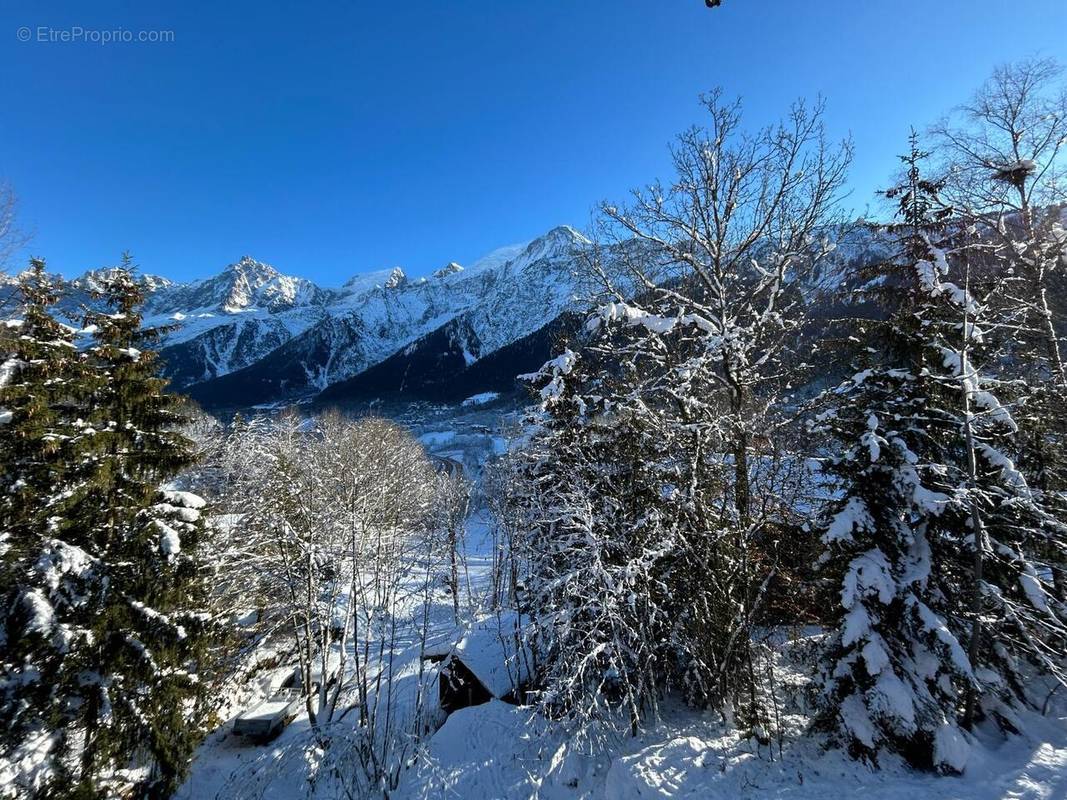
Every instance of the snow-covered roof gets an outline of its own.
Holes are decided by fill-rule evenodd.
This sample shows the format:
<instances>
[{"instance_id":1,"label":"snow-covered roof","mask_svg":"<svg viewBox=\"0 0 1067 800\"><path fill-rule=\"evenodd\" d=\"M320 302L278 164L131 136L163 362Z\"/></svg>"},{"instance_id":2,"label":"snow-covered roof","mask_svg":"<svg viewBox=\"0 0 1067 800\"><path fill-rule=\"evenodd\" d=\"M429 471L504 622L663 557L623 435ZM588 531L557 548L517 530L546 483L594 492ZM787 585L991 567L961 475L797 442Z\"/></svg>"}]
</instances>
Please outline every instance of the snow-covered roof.
<instances>
[{"instance_id":1,"label":"snow-covered roof","mask_svg":"<svg viewBox=\"0 0 1067 800\"><path fill-rule=\"evenodd\" d=\"M494 401L500 396L500 392L490 391L486 391L469 397L462 401L462 406L467 407L484 405Z\"/></svg>"},{"instance_id":2,"label":"snow-covered roof","mask_svg":"<svg viewBox=\"0 0 1067 800\"><path fill-rule=\"evenodd\" d=\"M514 612L507 612L499 615L491 615L473 624L454 645L446 648L444 642L435 643L424 653L428 657L447 655L460 661L492 695L501 698L529 679L529 668L532 656L527 646L516 643L516 636L519 629L518 615Z\"/></svg>"},{"instance_id":3,"label":"snow-covered roof","mask_svg":"<svg viewBox=\"0 0 1067 800\"><path fill-rule=\"evenodd\" d=\"M240 715L240 719L248 721L257 720L267 721L287 712L294 703L300 700L299 690L282 690L282 692Z\"/></svg>"},{"instance_id":4,"label":"snow-covered roof","mask_svg":"<svg viewBox=\"0 0 1067 800\"><path fill-rule=\"evenodd\" d=\"M427 639L422 654L424 658L436 660L445 658L452 654L457 644L465 634L465 630L457 627L446 632L431 633Z\"/></svg>"}]
</instances>

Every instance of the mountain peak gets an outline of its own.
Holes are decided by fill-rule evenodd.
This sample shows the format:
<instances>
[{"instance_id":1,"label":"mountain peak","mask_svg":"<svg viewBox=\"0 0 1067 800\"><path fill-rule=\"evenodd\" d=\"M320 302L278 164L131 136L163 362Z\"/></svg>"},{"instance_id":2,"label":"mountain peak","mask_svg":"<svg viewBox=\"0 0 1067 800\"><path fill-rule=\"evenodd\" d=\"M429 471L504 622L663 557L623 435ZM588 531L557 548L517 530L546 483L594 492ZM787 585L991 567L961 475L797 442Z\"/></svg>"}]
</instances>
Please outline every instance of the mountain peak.
<instances>
[{"instance_id":1,"label":"mountain peak","mask_svg":"<svg viewBox=\"0 0 1067 800\"><path fill-rule=\"evenodd\" d=\"M580 244L587 244L591 241L579 231L571 226L566 224L559 225L549 230L542 238L550 238L573 242Z\"/></svg>"},{"instance_id":2,"label":"mountain peak","mask_svg":"<svg viewBox=\"0 0 1067 800\"><path fill-rule=\"evenodd\" d=\"M432 273L433 278L443 278L456 273L462 272L464 268L458 263L453 261Z\"/></svg>"},{"instance_id":3,"label":"mountain peak","mask_svg":"<svg viewBox=\"0 0 1067 800\"><path fill-rule=\"evenodd\" d=\"M271 279L280 275L279 271L271 265L259 261L252 256L247 254L241 256L239 260L227 266L224 272L237 273L244 275L253 275L266 281Z\"/></svg>"},{"instance_id":4,"label":"mountain peak","mask_svg":"<svg viewBox=\"0 0 1067 800\"><path fill-rule=\"evenodd\" d=\"M198 309L214 309L229 314L261 308L273 313L298 306L316 305L326 301L328 295L309 280L281 274L275 267L259 261L250 255L242 255L239 260L226 266L221 272L209 278L191 283L171 286L157 298L152 307L154 313L186 312Z\"/></svg>"},{"instance_id":5,"label":"mountain peak","mask_svg":"<svg viewBox=\"0 0 1067 800\"><path fill-rule=\"evenodd\" d=\"M385 289L392 289L404 286L407 282L407 276L401 267L396 267L391 270L389 276L383 284Z\"/></svg>"},{"instance_id":6,"label":"mountain peak","mask_svg":"<svg viewBox=\"0 0 1067 800\"><path fill-rule=\"evenodd\" d=\"M228 266L218 278L223 292L220 305L227 312L239 311L256 304L260 289L282 277L278 271L270 265L258 261L250 255L243 255L238 261ZM274 295L277 291L268 293Z\"/></svg>"},{"instance_id":7,"label":"mountain peak","mask_svg":"<svg viewBox=\"0 0 1067 800\"><path fill-rule=\"evenodd\" d=\"M584 246L590 244L590 240L572 227L567 225L560 225L528 243L523 252L524 259L528 264L546 258L573 255L575 251Z\"/></svg>"}]
</instances>

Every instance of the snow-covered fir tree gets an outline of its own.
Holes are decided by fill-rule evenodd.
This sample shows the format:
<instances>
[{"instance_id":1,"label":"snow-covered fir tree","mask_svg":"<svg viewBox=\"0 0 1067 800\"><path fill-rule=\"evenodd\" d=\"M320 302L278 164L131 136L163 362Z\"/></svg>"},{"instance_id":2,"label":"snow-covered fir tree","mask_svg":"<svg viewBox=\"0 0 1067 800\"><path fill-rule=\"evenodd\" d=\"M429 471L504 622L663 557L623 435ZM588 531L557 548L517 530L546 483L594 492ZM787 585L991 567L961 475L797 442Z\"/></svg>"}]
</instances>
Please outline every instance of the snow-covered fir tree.
<instances>
[{"instance_id":1,"label":"snow-covered fir tree","mask_svg":"<svg viewBox=\"0 0 1067 800\"><path fill-rule=\"evenodd\" d=\"M61 574L40 567L41 551L60 548L56 535L69 495L66 489L74 430L69 405L81 374L74 344L74 331L54 319L50 312L58 293L55 279L46 273L43 260L33 259L28 270L19 276L20 317L4 321L0 336L0 499L0 584L3 588L2 627L0 631L0 714L6 722L1 733L5 762L23 764L18 774L4 775L4 781L29 794L44 785L50 773L48 753L55 750L60 736L51 726L51 713L44 712L54 700L57 679L70 652L85 642L83 629L67 615L57 615L54 598L59 595L76 605L86 590ZM85 565L80 553L68 550L64 573L80 573Z\"/></svg>"},{"instance_id":2,"label":"snow-covered fir tree","mask_svg":"<svg viewBox=\"0 0 1067 800\"><path fill-rule=\"evenodd\" d=\"M823 720L856 755L875 758L884 748L898 752L917 765L951 771L963 769L969 745L962 729L983 713L1011 726L1013 703L1029 701L1022 676L1028 668L1059 677L1062 666L1054 652L1062 636L1062 611L1055 610L1032 556L1034 547L1060 538L1060 527L1031 491L1011 460L1018 428L1003 401L1011 387L984 370L995 351L996 323L991 303L979 301L969 279L970 232L948 224L950 212L939 200L940 183L923 178L919 165L926 156L913 137L905 181L887 193L900 204L901 257L871 283L889 307L888 320L864 322L861 336L867 345L854 376L832 393L830 406L815 423L815 432L830 435L840 449L825 467L842 490L824 526L824 568L840 580L841 622L828 637L818 688ZM985 287L986 299L1000 287L995 278Z\"/></svg>"},{"instance_id":3,"label":"snow-covered fir tree","mask_svg":"<svg viewBox=\"0 0 1067 800\"><path fill-rule=\"evenodd\" d=\"M546 689L541 702L555 713L566 712L586 731L590 722L609 720L612 708L621 707L631 728L656 711L658 697L667 680L687 658L686 640L674 636L685 595L673 593L676 582L672 567L680 553L677 522L666 508L675 501L667 487L679 480L668 453L651 420L607 399L610 379L595 368L598 356L609 355L591 343L579 354L568 349L540 370L544 412L536 423L540 427L523 452L521 469L532 497L526 499L525 516L530 526L525 538L526 594L524 599L534 615Z\"/></svg>"},{"instance_id":4,"label":"snow-covered fir tree","mask_svg":"<svg viewBox=\"0 0 1067 800\"><path fill-rule=\"evenodd\" d=\"M176 786L197 739L198 677L205 638L200 567L195 557L203 501L191 494L160 488L190 461L190 445L178 432L177 397L166 392L150 347L154 332L141 330L142 290L126 261L102 282L109 311L89 315L93 343L79 359L68 358L44 383L59 381L46 402L63 426L58 438L64 450L60 485L51 485L52 499L41 504L40 519L25 528L14 551L19 554L19 607L33 613L9 616L7 642L19 641L19 653L5 659L5 682L20 729L33 732L37 744L35 773L24 777L49 796L98 797L124 792L143 797L166 795ZM13 406L11 422L47 452L58 435L32 423L31 408ZM38 486L38 497L50 497Z\"/></svg>"},{"instance_id":5,"label":"snow-covered fir tree","mask_svg":"<svg viewBox=\"0 0 1067 800\"><path fill-rule=\"evenodd\" d=\"M19 277L21 318L6 320L0 330L0 346L3 360L0 364L0 436L3 442L3 483L0 489L0 527L11 546L25 543L25 536L19 535L15 529L37 524L40 510L45 508L55 493L57 473L62 467L65 432L61 429L66 420L60 409L71 393L70 384L76 375L75 332L55 320L49 312L56 299L56 282L46 273L43 260L33 259L29 269Z\"/></svg>"}]
</instances>

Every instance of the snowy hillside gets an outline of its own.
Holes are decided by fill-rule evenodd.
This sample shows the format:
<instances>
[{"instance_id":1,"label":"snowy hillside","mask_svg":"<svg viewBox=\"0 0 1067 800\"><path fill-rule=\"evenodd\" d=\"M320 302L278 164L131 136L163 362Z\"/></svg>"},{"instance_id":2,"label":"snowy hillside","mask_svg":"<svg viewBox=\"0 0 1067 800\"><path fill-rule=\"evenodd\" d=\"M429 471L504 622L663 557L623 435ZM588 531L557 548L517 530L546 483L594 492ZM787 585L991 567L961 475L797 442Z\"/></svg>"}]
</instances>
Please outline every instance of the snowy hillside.
<instances>
[{"instance_id":1,"label":"snowy hillside","mask_svg":"<svg viewBox=\"0 0 1067 800\"><path fill-rule=\"evenodd\" d=\"M573 278L575 252L587 240L571 228L560 226L527 244L494 251L465 270L452 263L427 278L409 280L400 269L354 279L323 310L321 320L294 334L287 343L245 368L192 392L196 396L215 404L227 397L242 396L256 403L315 393L366 370L424 337L462 318L462 351L468 365L535 331L573 306L576 291Z\"/></svg>"},{"instance_id":2,"label":"snowy hillside","mask_svg":"<svg viewBox=\"0 0 1067 800\"><path fill-rule=\"evenodd\" d=\"M462 319L464 360L468 365L540 329L573 306L576 291L572 274L576 250L588 241L571 227L560 226L529 242L500 247L467 267L451 261L427 277L411 279L398 267L356 275L336 289L322 288L303 278L287 275L246 255L214 277L189 283L175 283L155 275L143 275L147 292L146 325L169 327L161 349L166 373L175 386L221 403L266 402L315 394L330 385L358 374L449 324ZM91 306L103 271L95 270L65 284L60 309L69 322L78 323L82 307Z\"/></svg>"},{"instance_id":3,"label":"snowy hillside","mask_svg":"<svg viewBox=\"0 0 1067 800\"><path fill-rule=\"evenodd\" d=\"M1026 713L1027 732L1004 740L990 723L968 738L962 775L948 777L914 771L896 756L885 757L878 770L828 746L823 736L810 736L811 710L807 702L805 660L822 637L817 629L769 631L764 634L775 655L771 664L782 732L764 742L706 712L673 701L663 708L660 720L633 736L611 736L595 757L573 739L565 722L547 720L532 708L494 700L446 713L436 703L441 677L436 667L420 673L420 657L457 638L447 594L439 589L430 598L428 645L420 650L419 637L407 632L421 621L420 595L413 589L401 606L401 635L391 668L404 690L389 696L399 718L414 716L415 697L409 685L424 680L428 706L420 711L433 732L404 763L393 796L410 800L445 797L496 800L640 800L644 798L715 800L786 798L829 800L858 796L888 800L920 798L994 800L1006 797L1034 800L1062 797L1067 785L1067 705L1056 701L1048 714ZM326 768L314 774L301 754L317 745L304 711L277 739L263 745L234 733L234 719L261 700L272 675L286 671L265 669L245 685L232 687L225 700L222 724L201 744L178 798L252 798L270 800L343 796L348 783ZM487 515L478 511L467 520L464 548L471 594L482 601L491 593L492 540ZM420 441L438 453L455 444L456 432L424 434ZM510 624L510 617L490 614L469 625L494 631ZM343 757L333 753L330 765L345 764Z\"/></svg>"},{"instance_id":4,"label":"snowy hillside","mask_svg":"<svg viewBox=\"0 0 1067 800\"><path fill-rule=\"evenodd\" d=\"M337 288L323 288L246 255L211 278L180 284L155 275L142 275L147 292L145 324L168 328L161 347L165 373L175 386L209 407L240 407L313 397L325 391L332 402L404 390L407 380L385 380L367 371L388 361L394 363L384 374L410 376L413 384L438 385L459 373L494 375L489 381L461 381L460 398L479 391L509 389L511 377L539 366L528 359L541 358L564 312L578 310L580 290L575 277L576 257L589 240L571 227L560 226L531 241L498 248L466 267L452 261L423 278L411 279L400 266L355 275ZM886 257L885 238L862 225L829 234L838 244L803 291L815 305L844 286L850 266ZM92 306L104 270L93 270L65 284L59 311L76 325L85 306ZM474 365L514 345L522 355L513 370L504 363L474 371ZM640 258L638 242L620 242L604 252L609 259ZM669 281L672 267L665 265L661 277ZM351 380L367 374L367 379L352 385ZM421 374L411 373L413 358ZM442 395L434 388L426 397Z\"/></svg>"}]
</instances>

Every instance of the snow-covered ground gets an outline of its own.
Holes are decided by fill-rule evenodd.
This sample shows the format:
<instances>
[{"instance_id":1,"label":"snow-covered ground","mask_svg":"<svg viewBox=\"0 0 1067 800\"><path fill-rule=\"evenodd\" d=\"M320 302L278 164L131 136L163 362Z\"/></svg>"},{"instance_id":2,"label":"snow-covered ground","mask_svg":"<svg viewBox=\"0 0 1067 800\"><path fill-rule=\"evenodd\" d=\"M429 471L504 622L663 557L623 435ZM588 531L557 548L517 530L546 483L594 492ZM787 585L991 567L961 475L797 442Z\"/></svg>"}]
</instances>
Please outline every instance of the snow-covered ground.
<instances>
[{"instance_id":1,"label":"snow-covered ground","mask_svg":"<svg viewBox=\"0 0 1067 800\"><path fill-rule=\"evenodd\" d=\"M189 777L176 795L180 800L199 800L203 798L262 798L266 800L339 796L339 784L316 765L316 743L305 708L283 732L269 743L257 743L232 733L236 717L267 699L281 678L289 674L296 663L296 653L277 646L258 655L259 662L272 665L268 669L251 670L253 677L230 686L219 711L220 723L197 750ZM437 704L436 667L422 662L421 622L424 610L422 590L425 575L415 566L409 571L412 586L399 594L392 613L397 622L397 635L391 651L384 656L392 662L370 667L392 672L392 693L388 696L397 711L392 724L413 730L417 694L421 684L425 704L419 724L435 729L445 720ZM487 521L483 513L472 514L461 549L465 566L461 576L462 605L468 618L485 606L492 561ZM425 642L429 646L458 639L451 597L441 583L434 588L426 609L429 626ZM358 711L332 723L331 737L340 742L358 725ZM414 753L414 738L401 744Z\"/></svg>"},{"instance_id":2,"label":"snow-covered ground","mask_svg":"<svg viewBox=\"0 0 1067 800\"><path fill-rule=\"evenodd\" d=\"M740 798L800 798L839 800L862 797L866 800L995 800L1014 798L1049 800L1067 797L1067 711L1033 721L1030 735L1004 741L988 732L980 734L963 776L944 777L912 771L898 761L889 759L877 770L852 760L839 751L825 749L817 739L793 735L782 747L763 747L743 739L706 715L683 709L668 710L662 723L634 737L616 741L614 752L595 760L567 751L566 742L527 710L493 701L487 704L455 712L430 741L424 758L406 777L395 797L410 800L436 798L539 798L546 800L647 800L651 798L686 798L690 800L736 800Z\"/></svg>"},{"instance_id":3,"label":"snow-covered ground","mask_svg":"<svg viewBox=\"0 0 1067 800\"><path fill-rule=\"evenodd\" d=\"M1004 739L991 729L977 731L963 776L943 777L913 771L896 758L886 757L878 770L854 761L804 730L807 723L800 689L807 678L790 656L811 644L811 631L782 636L774 648L776 681L781 689L783 737L767 745L744 737L713 714L666 702L659 722L634 736L607 737L607 747L595 758L567 739L565 728L526 709L495 700L445 716L436 708L427 718L435 726L444 723L434 734L408 748L398 787L389 796L407 800L497 798L561 800L646 800L650 798L733 799L738 798L864 798L868 800L993 800L997 798L1067 799L1067 697L1056 695L1048 716L1031 715L1026 735ZM223 713L224 721L199 749L191 774L177 796L183 800L248 797L282 800L343 796L334 775L313 765L322 754L315 752L307 718L303 713L274 741L261 746L232 735L233 717L265 696L272 679L285 670L283 665L236 689ZM487 590L491 563L491 542L485 514L476 513L468 523L466 549L469 579L463 591L473 609L480 606ZM420 679L430 697L436 697L436 673L419 674L419 642L402 640L395 653L399 698L412 697ZM455 636L450 597L442 592L432 603L430 640ZM325 759L332 769L345 769L343 762ZM334 724L354 726L357 720L350 718Z\"/></svg>"}]
</instances>

